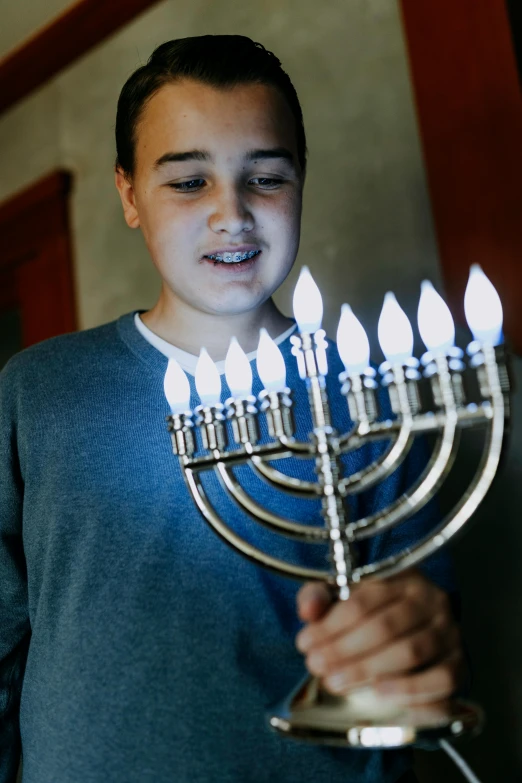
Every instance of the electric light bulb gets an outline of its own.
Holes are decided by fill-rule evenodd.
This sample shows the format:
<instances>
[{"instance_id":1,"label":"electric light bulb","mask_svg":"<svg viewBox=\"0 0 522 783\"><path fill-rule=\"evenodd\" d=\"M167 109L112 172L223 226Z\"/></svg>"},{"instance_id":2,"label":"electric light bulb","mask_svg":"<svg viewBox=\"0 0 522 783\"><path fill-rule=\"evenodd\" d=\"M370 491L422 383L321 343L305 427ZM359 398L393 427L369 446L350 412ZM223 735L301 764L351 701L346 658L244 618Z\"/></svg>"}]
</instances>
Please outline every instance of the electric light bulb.
<instances>
[{"instance_id":1,"label":"electric light bulb","mask_svg":"<svg viewBox=\"0 0 522 783\"><path fill-rule=\"evenodd\" d=\"M496 290L478 264L472 264L464 299L464 307L467 322L475 339L482 342L486 342L496 345L500 343L502 336L503 314L502 305Z\"/></svg>"},{"instance_id":2,"label":"electric light bulb","mask_svg":"<svg viewBox=\"0 0 522 783\"><path fill-rule=\"evenodd\" d=\"M209 355L206 349L202 347L196 367L195 378L196 388L200 397L202 405L211 406L220 402L221 386L221 381L219 373L215 364Z\"/></svg>"},{"instance_id":3,"label":"electric light bulb","mask_svg":"<svg viewBox=\"0 0 522 783\"><path fill-rule=\"evenodd\" d=\"M384 298L384 302L378 324L378 337L381 348L387 360L391 363L403 363L412 356L413 348L413 333L411 325L405 313L398 303L395 296L392 292L387 292Z\"/></svg>"},{"instance_id":4,"label":"electric light bulb","mask_svg":"<svg viewBox=\"0 0 522 783\"><path fill-rule=\"evenodd\" d=\"M421 284L421 294L418 309L418 327L421 338L429 351L446 351L454 346L455 336L454 322L450 311L445 301L437 292L430 281L424 280Z\"/></svg>"},{"instance_id":5,"label":"electric light bulb","mask_svg":"<svg viewBox=\"0 0 522 783\"><path fill-rule=\"evenodd\" d=\"M346 369L349 374L355 374L364 372L369 367L370 351L368 338L362 325L353 312L351 308L348 304L343 304L341 310L341 315L337 332L337 345L340 356Z\"/></svg>"},{"instance_id":6,"label":"electric light bulb","mask_svg":"<svg viewBox=\"0 0 522 783\"><path fill-rule=\"evenodd\" d=\"M252 389L252 370L248 358L235 337L232 337L225 361L225 376L232 395L234 397L243 399L251 395Z\"/></svg>"},{"instance_id":7,"label":"electric light bulb","mask_svg":"<svg viewBox=\"0 0 522 783\"><path fill-rule=\"evenodd\" d=\"M286 369L283 357L277 345L270 336L265 328L260 329L260 338L256 358L256 362L259 375L265 389L270 392L279 392L284 390L286 386Z\"/></svg>"},{"instance_id":8,"label":"electric light bulb","mask_svg":"<svg viewBox=\"0 0 522 783\"><path fill-rule=\"evenodd\" d=\"M294 291L293 300L293 308L294 316L300 332L314 333L321 328L323 313L323 304L320 291L311 274L307 266L303 266L299 278Z\"/></svg>"},{"instance_id":9,"label":"electric light bulb","mask_svg":"<svg viewBox=\"0 0 522 783\"><path fill-rule=\"evenodd\" d=\"M169 358L166 372L164 378L164 392L170 407L173 414L183 413L189 409L190 395L190 385L187 376L177 361L173 358Z\"/></svg>"}]
</instances>

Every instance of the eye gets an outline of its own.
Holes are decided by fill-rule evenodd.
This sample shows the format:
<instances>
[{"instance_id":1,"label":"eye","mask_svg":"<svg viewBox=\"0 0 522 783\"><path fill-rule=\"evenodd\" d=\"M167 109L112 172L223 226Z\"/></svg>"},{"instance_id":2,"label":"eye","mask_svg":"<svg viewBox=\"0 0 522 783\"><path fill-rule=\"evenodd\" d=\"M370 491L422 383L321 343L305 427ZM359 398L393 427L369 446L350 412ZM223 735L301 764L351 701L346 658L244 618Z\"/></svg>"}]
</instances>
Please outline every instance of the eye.
<instances>
[{"instance_id":1,"label":"eye","mask_svg":"<svg viewBox=\"0 0 522 783\"><path fill-rule=\"evenodd\" d=\"M197 190L201 188L204 184L205 180L201 178L192 179L185 182L175 183L169 183L169 187L179 192L189 192Z\"/></svg>"},{"instance_id":2,"label":"eye","mask_svg":"<svg viewBox=\"0 0 522 783\"><path fill-rule=\"evenodd\" d=\"M263 189L269 190L276 189L283 184L284 180L279 178L257 177L251 179L250 182L254 184Z\"/></svg>"}]
</instances>

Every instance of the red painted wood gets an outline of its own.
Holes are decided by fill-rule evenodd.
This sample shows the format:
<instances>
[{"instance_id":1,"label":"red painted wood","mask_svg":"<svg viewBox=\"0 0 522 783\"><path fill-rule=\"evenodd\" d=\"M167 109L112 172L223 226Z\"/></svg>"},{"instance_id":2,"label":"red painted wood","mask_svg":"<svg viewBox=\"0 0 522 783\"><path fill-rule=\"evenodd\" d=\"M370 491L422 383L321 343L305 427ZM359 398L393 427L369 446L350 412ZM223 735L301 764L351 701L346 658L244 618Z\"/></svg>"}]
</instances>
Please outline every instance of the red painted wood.
<instances>
[{"instance_id":1,"label":"red painted wood","mask_svg":"<svg viewBox=\"0 0 522 783\"><path fill-rule=\"evenodd\" d=\"M80 0L52 22L7 56L0 63L0 113L4 111L42 85L59 72L141 13L155 4L159 0Z\"/></svg>"},{"instance_id":2,"label":"red painted wood","mask_svg":"<svg viewBox=\"0 0 522 783\"><path fill-rule=\"evenodd\" d=\"M23 347L59 334L77 330L74 277L68 213L68 199L71 187L71 177L67 172L59 171L41 180L0 206L0 300L0 309L20 308L22 315Z\"/></svg>"},{"instance_id":3,"label":"red painted wood","mask_svg":"<svg viewBox=\"0 0 522 783\"><path fill-rule=\"evenodd\" d=\"M470 263L478 262L500 292L505 312L505 332L517 352L522 352L522 98L511 34L505 4L498 0L401 0L403 20L438 245L448 301L458 319L463 320L462 302Z\"/></svg>"},{"instance_id":4,"label":"red painted wood","mask_svg":"<svg viewBox=\"0 0 522 783\"><path fill-rule=\"evenodd\" d=\"M14 309L18 306L17 282L13 271L8 271L0 274L0 311L4 311Z\"/></svg>"}]
</instances>

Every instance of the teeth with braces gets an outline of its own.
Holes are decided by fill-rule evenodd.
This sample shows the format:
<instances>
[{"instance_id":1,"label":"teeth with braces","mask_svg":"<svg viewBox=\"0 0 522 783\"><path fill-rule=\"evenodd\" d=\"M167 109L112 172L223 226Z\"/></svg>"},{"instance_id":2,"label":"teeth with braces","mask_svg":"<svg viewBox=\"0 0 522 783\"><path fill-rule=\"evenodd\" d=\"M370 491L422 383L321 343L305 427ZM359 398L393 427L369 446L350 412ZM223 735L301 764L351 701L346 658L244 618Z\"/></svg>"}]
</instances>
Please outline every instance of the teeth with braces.
<instances>
[{"instance_id":1,"label":"teeth with braces","mask_svg":"<svg viewBox=\"0 0 522 783\"><path fill-rule=\"evenodd\" d=\"M232 253L228 252L223 254L214 254L207 256L210 260L227 263L236 263L252 258L261 252L258 250L254 250L243 254L239 253Z\"/></svg>"}]
</instances>

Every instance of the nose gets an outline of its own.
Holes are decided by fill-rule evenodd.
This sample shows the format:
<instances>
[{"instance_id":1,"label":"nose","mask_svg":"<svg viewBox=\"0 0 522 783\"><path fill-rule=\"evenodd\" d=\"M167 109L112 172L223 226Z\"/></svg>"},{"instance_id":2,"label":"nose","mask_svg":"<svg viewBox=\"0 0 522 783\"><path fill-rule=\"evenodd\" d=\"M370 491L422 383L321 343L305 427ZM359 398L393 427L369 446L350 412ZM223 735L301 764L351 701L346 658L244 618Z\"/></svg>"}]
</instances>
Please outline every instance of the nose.
<instances>
[{"instance_id":1,"label":"nose","mask_svg":"<svg viewBox=\"0 0 522 783\"><path fill-rule=\"evenodd\" d=\"M237 186L231 184L226 186L221 187L213 202L212 209L209 219L209 227L216 233L226 233L232 236L235 236L250 230L254 227L254 219L247 203L246 194Z\"/></svg>"}]
</instances>

